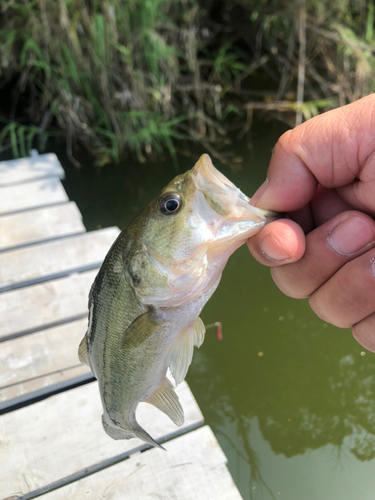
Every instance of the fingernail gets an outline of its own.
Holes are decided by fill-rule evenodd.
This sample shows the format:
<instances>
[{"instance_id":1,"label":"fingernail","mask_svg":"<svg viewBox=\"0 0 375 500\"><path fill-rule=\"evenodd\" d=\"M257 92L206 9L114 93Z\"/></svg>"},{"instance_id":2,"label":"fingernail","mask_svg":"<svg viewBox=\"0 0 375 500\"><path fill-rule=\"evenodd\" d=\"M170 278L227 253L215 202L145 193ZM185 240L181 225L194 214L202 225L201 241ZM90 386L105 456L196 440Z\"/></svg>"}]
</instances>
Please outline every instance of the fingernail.
<instances>
[{"instance_id":1,"label":"fingernail","mask_svg":"<svg viewBox=\"0 0 375 500\"><path fill-rule=\"evenodd\" d=\"M353 216L349 216L337 225L330 234L327 239L328 244L337 252L342 255L349 255L354 254L374 241L374 234L372 229L368 222L359 217Z\"/></svg>"},{"instance_id":2,"label":"fingernail","mask_svg":"<svg viewBox=\"0 0 375 500\"><path fill-rule=\"evenodd\" d=\"M286 251L278 240L274 237L272 233L268 233L259 244L264 255L272 260L277 261L285 261L291 257Z\"/></svg>"},{"instance_id":3,"label":"fingernail","mask_svg":"<svg viewBox=\"0 0 375 500\"><path fill-rule=\"evenodd\" d=\"M262 196L267 187L269 181L267 177L266 180L264 182L258 189L251 198L250 202L252 205L256 205L256 204Z\"/></svg>"}]
</instances>

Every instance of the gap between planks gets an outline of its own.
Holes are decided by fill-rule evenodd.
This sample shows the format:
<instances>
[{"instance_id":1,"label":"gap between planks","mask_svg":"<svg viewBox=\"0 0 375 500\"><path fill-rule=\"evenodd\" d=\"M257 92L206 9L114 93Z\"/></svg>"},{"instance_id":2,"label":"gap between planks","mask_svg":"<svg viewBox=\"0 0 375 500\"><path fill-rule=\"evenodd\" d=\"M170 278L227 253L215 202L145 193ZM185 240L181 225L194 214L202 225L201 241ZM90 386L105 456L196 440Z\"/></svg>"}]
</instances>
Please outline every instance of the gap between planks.
<instances>
[{"instance_id":1,"label":"gap between planks","mask_svg":"<svg viewBox=\"0 0 375 500\"><path fill-rule=\"evenodd\" d=\"M100 266L108 250L120 232L118 228L112 227L57 240L52 242L37 245L0 254L0 292L3 292L62 277L77 272L88 271Z\"/></svg>"},{"instance_id":2,"label":"gap between planks","mask_svg":"<svg viewBox=\"0 0 375 500\"><path fill-rule=\"evenodd\" d=\"M99 266L96 270L72 274L66 277L3 293L0 302L0 342L63 324L83 318L87 318L88 312L88 297L90 288L98 271Z\"/></svg>"},{"instance_id":3,"label":"gap between planks","mask_svg":"<svg viewBox=\"0 0 375 500\"><path fill-rule=\"evenodd\" d=\"M61 372L56 372L56 374L48 374L52 377L58 379L68 371L69 377L59 381L58 380L47 387L42 387L33 391L25 393L10 400L5 400L4 402L0 402L0 416L4 414L12 412L41 401L65 391L73 389L92 382L96 380L93 374L82 365L70 368Z\"/></svg>"},{"instance_id":4,"label":"gap between planks","mask_svg":"<svg viewBox=\"0 0 375 500\"><path fill-rule=\"evenodd\" d=\"M68 202L59 205L27 210L27 211L9 215L0 216L0 252L9 251L18 248L33 245L37 243L43 243L59 238L69 236L86 232L79 209L74 202Z\"/></svg>"},{"instance_id":5,"label":"gap between planks","mask_svg":"<svg viewBox=\"0 0 375 500\"><path fill-rule=\"evenodd\" d=\"M26 401L28 397L35 400L35 391L39 391L41 396L57 389L55 385L63 383L69 387L69 379L91 372L86 365L81 365L78 358L78 347L87 329L87 318L48 329L14 340L10 340L1 344L0 357L0 410L13 406L18 403L17 398ZM72 372L71 367L76 367ZM72 386L77 382L71 382Z\"/></svg>"},{"instance_id":6,"label":"gap between planks","mask_svg":"<svg viewBox=\"0 0 375 500\"><path fill-rule=\"evenodd\" d=\"M0 187L0 215L4 215L46 206L59 204L68 202L69 200L67 195L59 179L55 177L51 177L14 186L4 187Z\"/></svg>"}]
</instances>

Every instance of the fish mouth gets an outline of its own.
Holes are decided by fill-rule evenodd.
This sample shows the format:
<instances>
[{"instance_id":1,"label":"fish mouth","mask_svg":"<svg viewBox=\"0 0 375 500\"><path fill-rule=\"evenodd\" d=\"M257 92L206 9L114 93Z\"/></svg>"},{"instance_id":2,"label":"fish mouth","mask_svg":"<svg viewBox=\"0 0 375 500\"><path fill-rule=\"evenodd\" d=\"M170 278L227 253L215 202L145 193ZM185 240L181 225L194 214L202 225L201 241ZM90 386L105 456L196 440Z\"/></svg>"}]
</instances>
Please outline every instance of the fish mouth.
<instances>
[{"instance_id":1,"label":"fish mouth","mask_svg":"<svg viewBox=\"0 0 375 500\"><path fill-rule=\"evenodd\" d=\"M265 222L279 218L281 215L275 212L260 209L251 205L251 199L245 194L218 170L214 166L210 158L207 154L203 154L200 158L192 171L192 176L195 186L204 196L210 207L220 216L235 218L237 222L256 218L260 221Z\"/></svg>"},{"instance_id":2,"label":"fish mouth","mask_svg":"<svg viewBox=\"0 0 375 500\"><path fill-rule=\"evenodd\" d=\"M206 185L208 183L212 183L219 186L223 189L228 189L233 192L240 192L244 200L249 201L250 199L244 194L226 177L218 170L214 166L211 159L208 154L203 154L200 158L197 164L193 169L200 170L204 176Z\"/></svg>"}]
</instances>

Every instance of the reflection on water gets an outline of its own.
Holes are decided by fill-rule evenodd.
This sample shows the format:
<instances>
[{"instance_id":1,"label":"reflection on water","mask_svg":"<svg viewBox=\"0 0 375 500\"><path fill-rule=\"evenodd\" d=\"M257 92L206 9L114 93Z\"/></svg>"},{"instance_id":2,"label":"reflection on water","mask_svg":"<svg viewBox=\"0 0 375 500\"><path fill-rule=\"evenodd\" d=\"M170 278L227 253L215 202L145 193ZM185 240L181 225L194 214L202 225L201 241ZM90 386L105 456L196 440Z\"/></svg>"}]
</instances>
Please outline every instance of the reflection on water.
<instances>
[{"instance_id":1,"label":"reflection on water","mask_svg":"<svg viewBox=\"0 0 375 500\"><path fill-rule=\"evenodd\" d=\"M349 330L340 330L323 323L310 310L306 301L298 301L283 296L273 284L268 271L253 260L246 248L242 247L231 257L218 290L203 311L202 318L206 325L220 320L223 324L223 341L217 340L214 330L207 330L205 344L195 354L187 379L208 423L213 429L229 460L228 466L244 498L267 500L282 498L290 500L351 500L355 499L368 500L375 498L375 355L364 350L354 341ZM148 167L111 167L93 172L90 167L76 171L64 162L67 173L66 189L70 198L77 202L88 230L111 225L124 227L134 216L177 172L162 165L152 165L152 176ZM218 165L245 193L251 195L264 178L271 149L280 131L268 127L253 137L255 148L252 161L240 171L232 173ZM191 160L181 159L181 171L192 167Z\"/></svg>"}]
</instances>

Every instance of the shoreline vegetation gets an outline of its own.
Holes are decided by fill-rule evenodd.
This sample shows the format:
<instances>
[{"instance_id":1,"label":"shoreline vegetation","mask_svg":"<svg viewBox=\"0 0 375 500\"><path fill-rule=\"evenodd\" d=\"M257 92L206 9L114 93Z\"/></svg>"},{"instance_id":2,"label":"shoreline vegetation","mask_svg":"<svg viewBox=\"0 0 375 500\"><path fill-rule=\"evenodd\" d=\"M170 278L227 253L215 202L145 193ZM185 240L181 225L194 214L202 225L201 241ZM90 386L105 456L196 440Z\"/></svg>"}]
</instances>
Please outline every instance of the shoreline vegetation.
<instances>
[{"instance_id":1,"label":"shoreline vegetation","mask_svg":"<svg viewBox=\"0 0 375 500\"><path fill-rule=\"evenodd\" d=\"M76 147L84 148L94 156L98 165L117 162L124 156L133 155L140 161L157 157L167 150L176 163L175 141L198 141L215 157L225 161L220 152L222 145L229 142L227 135L232 130L241 138L250 131L254 118L260 119L266 116L286 122L291 127L321 112L353 101L375 90L374 0L341 0L334 2L311 0L235 0L228 2L213 0L4 0L0 7L0 152L11 149L13 156L25 156L33 146L42 150L48 140L55 137L65 141L68 155L75 164L74 151Z\"/></svg>"}]
</instances>

